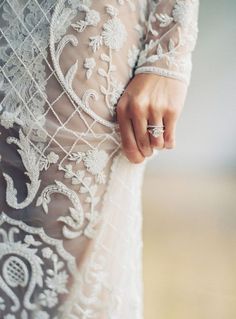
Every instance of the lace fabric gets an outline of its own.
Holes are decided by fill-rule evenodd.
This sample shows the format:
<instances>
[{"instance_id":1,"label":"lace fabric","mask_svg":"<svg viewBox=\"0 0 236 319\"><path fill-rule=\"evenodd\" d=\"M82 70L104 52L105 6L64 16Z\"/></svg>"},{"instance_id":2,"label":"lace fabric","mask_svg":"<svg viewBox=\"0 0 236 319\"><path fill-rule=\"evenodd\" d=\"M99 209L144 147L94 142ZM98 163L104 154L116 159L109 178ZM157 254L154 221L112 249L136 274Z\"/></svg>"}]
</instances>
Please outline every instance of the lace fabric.
<instances>
[{"instance_id":1,"label":"lace fabric","mask_svg":"<svg viewBox=\"0 0 236 319\"><path fill-rule=\"evenodd\" d=\"M171 7L176 16L184 10L186 18L193 10L196 18L196 2L177 0L175 6L147 2L143 0L111 0L107 1L77 0L3 0L0 5L0 210L0 292L0 317L6 319L49 319L88 319L143 318L142 279L142 243L141 184L146 161L138 165L129 163L121 151L121 143L115 113L117 101L135 72L155 72L160 67L169 71L168 76L174 76L164 62L160 65L156 59L143 58L153 54L153 39L146 38L147 47L143 48L147 27L151 28L152 37L158 37L160 26L156 21L168 20L166 10L171 17ZM156 13L157 20L149 17L151 5L162 9L164 13ZM181 69L178 73L180 80L189 74ZM176 34L174 30L166 34L171 34L172 41ZM184 52L189 52L194 48L193 43ZM195 33L191 28L191 34L195 39Z\"/></svg>"},{"instance_id":2,"label":"lace fabric","mask_svg":"<svg viewBox=\"0 0 236 319\"><path fill-rule=\"evenodd\" d=\"M198 24L199 2L198 0L172 0L170 1L160 0L149 2L149 12L146 27L145 38L143 42L143 48L140 54L135 74L142 73L154 73L163 76L174 78L182 81L189 85L191 76L192 66L192 53L196 44L198 32Z\"/></svg>"}]
</instances>

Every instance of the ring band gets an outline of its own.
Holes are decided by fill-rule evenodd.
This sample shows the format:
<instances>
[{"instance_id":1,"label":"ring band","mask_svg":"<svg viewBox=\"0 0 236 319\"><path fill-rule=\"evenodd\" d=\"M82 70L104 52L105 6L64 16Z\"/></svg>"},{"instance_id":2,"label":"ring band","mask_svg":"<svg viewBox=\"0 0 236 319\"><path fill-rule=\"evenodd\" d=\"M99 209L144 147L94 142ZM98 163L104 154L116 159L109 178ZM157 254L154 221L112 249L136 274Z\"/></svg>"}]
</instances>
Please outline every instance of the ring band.
<instances>
[{"instance_id":1,"label":"ring band","mask_svg":"<svg viewBox=\"0 0 236 319\"><path fill-rule=\"evenodd\" d=\"M164 128L164 125L147 125L147 128L155 128L153 127L160 128Z\"/></svg>"}]
</instances>

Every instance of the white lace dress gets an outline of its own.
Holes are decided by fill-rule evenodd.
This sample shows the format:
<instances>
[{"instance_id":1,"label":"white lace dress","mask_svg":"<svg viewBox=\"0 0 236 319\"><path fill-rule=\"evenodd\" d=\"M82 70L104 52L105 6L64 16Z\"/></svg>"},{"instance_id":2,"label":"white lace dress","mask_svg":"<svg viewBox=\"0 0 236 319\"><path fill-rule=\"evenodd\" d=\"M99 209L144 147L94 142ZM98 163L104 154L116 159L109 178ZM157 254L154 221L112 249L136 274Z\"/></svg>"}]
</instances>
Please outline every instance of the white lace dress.
<instances>
[{"instance_id":1,"label":"white lace dress","mask_svg":"<svg viewBox=\"0 0 236 319\"><path fill-rule=\"evenodd\" d=\"M146 161L141 164L131 164L122 153L115 112L118 99L134 74L150 72L184 81L189 84L191 72L191 56L197 37L198 0L162 0L156 1L130 0L0 0L0 231L0 319L143 319L142 262L142 235L141 190L143 173Z\"/></svg>"}]
</instances>

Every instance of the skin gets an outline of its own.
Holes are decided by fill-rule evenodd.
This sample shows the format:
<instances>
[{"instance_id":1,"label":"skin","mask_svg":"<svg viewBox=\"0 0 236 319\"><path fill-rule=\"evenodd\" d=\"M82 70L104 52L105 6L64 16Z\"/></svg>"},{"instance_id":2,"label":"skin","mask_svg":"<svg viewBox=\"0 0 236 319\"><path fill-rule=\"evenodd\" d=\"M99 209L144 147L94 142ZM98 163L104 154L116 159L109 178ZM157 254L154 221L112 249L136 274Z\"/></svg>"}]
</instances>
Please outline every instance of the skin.
<instances>
[{"instance_id":1,"label":"skin","mask_svg":"<svg viewBox=\"0 0 236 319\"><path fill-rule=\"evenodd\" d=\"M144 161L145 157L151 156L155 147L160 150L165 149L173 149L175 146L175 138L176 124L184 105L187 93L187 85L182 81L170 78L160 76L156 74L144 74L136 74L126 87L118 102L116 111L121 137L123 152L131 163L140 163ZM153 137L147 130L147 124L154 125L165 125L165 130L164 134L157 138Z\"/></svg>"}]
</instances>

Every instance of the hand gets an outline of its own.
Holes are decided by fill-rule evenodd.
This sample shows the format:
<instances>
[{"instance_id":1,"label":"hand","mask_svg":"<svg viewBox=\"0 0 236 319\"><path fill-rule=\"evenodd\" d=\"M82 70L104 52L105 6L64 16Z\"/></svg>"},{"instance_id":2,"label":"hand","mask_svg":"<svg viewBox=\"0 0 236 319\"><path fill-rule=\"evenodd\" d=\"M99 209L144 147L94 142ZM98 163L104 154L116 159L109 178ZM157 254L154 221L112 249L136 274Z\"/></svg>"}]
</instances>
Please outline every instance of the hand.
<instances>
[{"instance_id":1,"label":"hand","mask_svg":"<svg viewBox=\"0 0 236 319\"><path fill-rule=\"evenodd\" d=\"M141 163L147 156L151 156L153 152L153 147L160 150L164 148L171 149L175 147L175 134L176 124L185 102L187 91L187 85L179 80L160 76L155 74L146 74L145 73L135 75L128 85L117 103L117 119L121 136L123 150L128 159L133 163ZM157 138L153 137L147 130L147 124L152 125L165 125L165 130L164 134Z\"/></svg>"}]
</instances>

